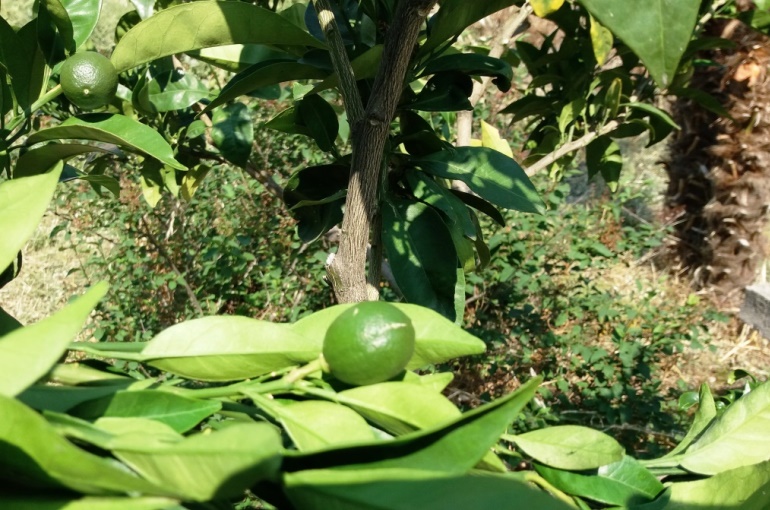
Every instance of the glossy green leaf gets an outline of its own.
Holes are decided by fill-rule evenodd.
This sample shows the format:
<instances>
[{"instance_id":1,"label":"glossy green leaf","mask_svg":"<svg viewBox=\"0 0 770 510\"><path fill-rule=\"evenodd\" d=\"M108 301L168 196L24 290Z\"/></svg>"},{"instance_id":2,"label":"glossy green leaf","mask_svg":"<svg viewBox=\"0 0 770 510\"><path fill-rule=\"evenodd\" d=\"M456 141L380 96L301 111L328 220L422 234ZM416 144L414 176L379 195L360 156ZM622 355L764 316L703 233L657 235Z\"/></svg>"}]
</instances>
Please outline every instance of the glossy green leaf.
<instances>
[{"instance_id":1,"label":"glossy green leaf","mask_svg":"<svg viewBox=\"0 0 770 510\"><path fill-rule=\"evenodd\" d=\"M475 192L483 198L501 207L528 212L538 213L542 211L543 205L537 191L522 168L512 159L494 150L481 147L458 147L452 150L446 150L411 161L412 165L438 177L463 181Z\"/></svg>"},{"instance_id":2,"label":"glossy green leaf","mask_svg":"<svg viewBox=\"0 0 770 510\"><path fill-rule=\"evenodd\" d=\"M455 319L454 298L458 259L451 236L438 213L430 207L419 202L398 199L383 203L381 208L383 227L383 245L395 279L405 298L410 302L430 308L453 320Z\"/></svg>"},{"instance_id":3,"label":"glossy green leaf","mask_svg":"<svg viewBox=\"0 0 770 510\"><path fill-rule=\"evenodd\" d=\"M473 80L468 76L458 72L442 72L432 76L413 100L403 106L410 109L433 112L440 112L470 110L474 109L469 99L473 89Z\"/></svg>"},{"instance_id":4,"label":"glossy green leaf","mask_svg":"<svg viewBox=\"0 0 770 510\"><path fill-rule=\"evenodd\" d=\"M79 387L44 385L32 385L18 395L18 399L33 409L57 412L65 412L82 403L114 394L129 384L97 386L83 386Z\"/></svg>"},{"instance_id":5,"label":"glossy green leaf","mask_svg":"<svg viewBox=\"0 0 770 510\"><path fill-rule=\"evenodd\" d=\"M339 130L339 124L336 112L326 101L317 94L308 94L299 101L296 108L297 115L299 122L307 128L309 134L316 142L318 146L322 151L327 152L333 151L335 143Z\"/></svg>"},{"instance_id":6,"label":"glossy green leaf","mask_svg":"<svg viewBox=\"0 0 770 510\"><path fill-rule=\"evenodd\" d=\"M214 144L228 161L236 165L243 167L247 165L251 154L254 137L253 121L248 107L244 103L237 102L216 111L213 115L212 122L211 136Z\"/></svg>"},{"instance_id":7,"label":"glossy green leaf","mask_svg":"<svg viewBox=\"0 0 770 510\"><path fill-rule=\"evenodd\" d=\"M69 29L73 44L72 49L73 51L81 46L88 40L95 28L101 11L102 4L102 0L45 0L49 8L49 12L53 13L52 7L64 11L62 18L62 24L66 21L70 28ZM62 26L58 22L57 27Z\"/></svg>"},{"instance_id":8,"label":"glossy green leaf","mask_svg":"<svg viewBox=\"0 0 770 510\"><path fill-rule=\"evenodd\" d=\"M683 451L709 426L716 416L717 412L715 402L708 385L702 384L699 391L699 405L694 417L693 422L685 436L675 448L663 458L671 457L677 455Z\"/></svg>"},{"instance_id":9,"label":"glossy green leaf","mask_svg":"<svg viewBox=\"0 0 770 510\"><path fill-rule=\"evenodd\" d=\"M39 30L49 32L48 36L53 36L53 31L58 32L59 39L66 52L70 54L74 53L76 49L72 23L66 10L60 0L43 0L39 7L38 14ZM46 23L43 29L43 20L48 20L51 24Z\"/></svg>"},{"instance_id":10,"label":"glossy green leaf","mask_svg":"<svg viewBox=\"0 0 770 510\"><path fill-rule=\"evenodd\" d=\"M187 499L203 501L219 498L242 496L244 490L260 480L274 478L280 466L281 438L276 428L266 423L235 423L217 431L199 433L177 442L162 442L121 447L116 447L112 452L120 459L145 478Z\"/></svg>"},{"instance_id":11,"label":"glossy green leaf","mask_svg":"<svg viewBox=\"0 0 770 510\"><path fill-rule=\"evenodd\" d=\"M733 469L765 461L770 457L770 436L767 432L770 428L770 383L764 383L743 396L728 407L723 414L713 420L709 426L697 440L690 445L682 456L680 465L686 469L696 473L712 475Z\"/></svg>"},{"instance_id":12,"label":"glossy green leaf","mask_svg":"<svg viewBox=\"0 0 770 510\"><path fill-rule=\"evenodd\" d=\"M14 492L9 489L0 489L0 499L7 508L17 510L175 510L180 508L177 500L157 497L130 497L66 496L46 495L35 493Z\"/></svg>"},{"instance_id":13,"label":"glossy green leaf","mask_svg":"<svg viewBox=\"0 0 770 510\"><path fill-rule=\"evenodd\" d=\"M22 108L28 108L42 93L47 83L49 72L45 58L38 45L37 25L36 20L32 20L18 31L15 39L8 48L17 48L17 50L6 52L7 64L12 80L12 85L18 104ZM4 37L3 43L7 42Z\"/></svg>"},{"instance_id":14,"label":"glossy green leaf","mask_svg":"<svg viewBox=\"0 0 770 510\"><path fill-rule=\"evenodd\" d=\"M121 72L164 56L210 47L234 44L267 44L277 46L306 46L324 48L322 43L294 24L274 12L247 3L210 1L177 5L164 10L141 22L124 35L115 48L111 58L114 65Z\"/></svg>"},{"instance_id":15,"label":"glossy green leaf","mask_svg":"<svg viewBox=\"0 0 770 510\"><path fill-rule=\"evenodd\" d=\"M139 390L137 391L120 391L105 397L83 403L69 410L71 415L90 420L94 420L100 417L136 417L152 419L167 424L176 431L182 433L189 431L204 419L219 411L222 403L212 400L198 400L166 392L150 390Z\"/></svg>"},{"instance_id":16,"label":"glossy green leaf","mask_svg":"<svg viewBox=\"0 0 770 510\"><path fill-rule=\"evenodd\" d=\"M325 448L331 446L370 442L376 439L373 431L361 416L349 408L336 403L313 400L284 404L268 398L258 393L251 394L249 390L243 390L244 394L253 399L255 404L279 421L299 451L310 451Z\"/></svg>"},{"instance_id":17,"label":"glossy green leaf","mask_svg":"<svg viewBox=\"0 0 770 510\"><path fill-rule=\"evenodd\" d=\"M24 326L16 319L0 307L0 337Z\"/></svg>"},{"instance_id":18,"label":"glossy green leaf","mask_svg":"<svg viewBox=\"0 0 770 510\"><path fill-rule=\"evenodd\" d=\"M416 369L431 364L442 363L461 356L480 354L486 350L483 342L433 310L418 305L402 303L392 303L411 319L415 332L415 351L412 358L408 364L407 369ZM352 304L343 304L330 307L312 314L288 326L296 333L315 343L320 351L324 337L329 326L339 315L349 308Z\"/></svg>"},{"instance_id":19,"label":"glossy green leaf","mask_svg":"<svg viewBox=\"0 0 770 510\"><path fill-rule=\"evenodd\" d=\"M307 128L299 124L295 105L283 110L262 125L267 128L290 134L300 134L310 136Z\"/></svg>"},{"instance_id":20,"label":"glossy green leaf","mask_svg":"<svg viewBox=\"0 0 770 510\"><path fill-rule=\"evenodd\" d=\"M539 464L535 466L538 473L553 486L569 494L609 505L617 505L626 508L652 501L664 490L664 486L658 479L631 457L625 456L622 460L603 467L595 474L581 474L552 468Z\"/></svg>"},{"instance_id":21,"label":"glossy green leaf","mask_svg":"<svg viewBox=\"0 0 770 510\"><path fill-rule=\"evenodd\" d=\"M63 165L59 164L53 171L43 175L12 180L0 183L0 230L2 238L0 245L0 273L15 262L18 253L35 231L47 208L52 197Z\"/></svg>"},{"instance_id":22,"label":"glossy green leaf","mask_svg":"<svg viewBox=\"0 0 770 510\"><path fill-rule=\"evenodd\" d=\"M415 470L396 470L384 475L378 471L356 471L318 470L286 474L284 478L285 492L296 507L308 510L375 510L386 509L391 510L506 509L568 510L570 506L510 475L472 475L442 476Z\"/></svg>"},{"instance_id":23,"label":"glossy green leaf","mask_svg":"<svg viewBox=\"0 0 770 510\"><path fill-rule=\"evenodd\" d=\"M394 435L402 435L417 430L430 428L457 418L461 413L447 398L428 387L418 386L404 382L387 382L349 389L338 393L337 397L339 402L351 407L371 422Z\"/></svg>"},{"instance_id":24,"label":"glossy green leaf","mask_svg":"<svg viewBox=\"0 0 770 510\"><path fill-rule=\"evenodd\" d=\"M583 470L597 468L621 460L624 455L624 449L615 439L601 432L586 427L573 425L562 425L549 427L513 436L506 436L507 440L514 442L525 453L539 462L558 469Z\"/></svg>"},{"instance_id":25,"label":"glossy green leaf","mask_svg":"<svg viewBox=\"0 0 770 510\"><path fill-rule=\"evenodd\" d=\"M484 55L473 53L457 53L441 56L429 61L422 72L422 75L428 75L450 71L456 71L473 76L490 76L494 77L493 82L501 92L507 92L510 88L513 77L513 73L510 64L500 59Z\"/></svg>"},{"instance_id":26,"label":"glossy green leaf","mask_svg":"<svg viewBox=\"0 0 770 510\"><path fill-rule=\"evenodd\" d=\"M67 488L92 495L136 492L142 494L164 496L172 495L164 488L155 486L131 473L122 465L112 459L97 456L80 449L59 435L51 425L41 416L16 400L0 395L0 441L0 486L47 488Z\"/></svg>"},{"instance_id":27,"label":"glossy green leaf","mask_svg":"<svg viewBox=\"0 0 770 510\"><path fill-rule=\"evenodd\" d=\"M666 88L674 78L681 58L692 35L696 22L701 0L645 0L632 3L612 0L580 0L581 4L596 18L616 35L639 56L660 88Z\"/></svg>"},{"instance_id":28,"label":"glossy green leaf","mask_svg":"<svg viewBox=\"0 0 770 510\"><path fill-rule=\"evenodd\" d=\"M454 380L454 374L450 372L436 372L419 376L410 371L406 373L415 375L415 378L405 378L404 381L411 384L419 384L431 389L432 391L441 392L445 390L448 385Z\"/></svg>"},{"instance_id":29,"label":"glossy green leaf","mask_svg":"<svg viewBox=\"0 0 770 510\"><path fill-rule=\"evenodd\" d=\"M156 112L166 112L186 108L209 96L209 91L203 82L196 77L194 73L173 69L157 76L147 83L146 88L147 99Z\"/></svg>"},{"instance_id":30,"label":"glossy green leaf","mask_svg":"<svg viewBox=\"0 0 770 510\"><path fill-rule=\"evenodd\" d=\"M263 61L252 65L235 76L228 82L217 97L206 107L205 111L209 111L219 106L262 87L295 80L324 78L327 72L315 66L284 58Z\"/></svg>"},{"instance_id":31,"label":"glossy green leaf","mask_svg":"<svg viewBox=\"0 0 770 510\"><path fill-rule=\"evenodd\" d=\"M444 214L450 224L456 225L464 235L471 239L475 238L476 231L468 209L462 201L448 189L435 181L434 179L422 172L410 172L407 176L414 195L421 201L426 203L439 210Z\"/></svg>"},{"instance_id":32,"label":"glossy green leaf","mask_svg":"<svg viewBox=\"0 0 770 510\"><path fill-rule=\"evenodd\" d=\"M99 152L110 153L107 149L102 147L82 144L50 143L29 150L20 156L13 171L14 178L43 174L59 161L66 161L76 156L92 152Z\"/></svg>"},{"instance_id":33,"label":"glossy green leaf","mask_svg":"<svg viewBox=\"0 0 770 510\"><path fill-rule=\"evenodd\" d=\"M151 157L173 168L186 171L186 167L174 158L173 150L163 137L154 129L128 117L115 114L89 114L76 117L70 117L58 126L41 130L28 137L27 144L30 145L49 140L66 139L82 139L115 144L125 148Z\"/></svg>"},{"instance_id":34,"label":"glossy green leaf","mask_svg":"<svg viewBox=\"0 0 770 510\"><path fill-rule=\"evenodd\" d=\"M468 205L485 214L491 219L501 226L505 226L505 219L500 211L487 201L471 193L467 193L457 190L451 189L450 191ZM479 230L477 227L477 234Z\"/></svg>"},{"instance_id":35,"label":"glossy green leaf","mask_svg":"<svg viewBox=\"0 0 770 510\"><path fill-rule=\"evenodd\" d=\"M486 456L501 434L519 414L534 394L542 378L533 378L513 393L470 411L445 424L426 430L419 431L387 441L380 441L370 444L332 449L304 454L285 455L282 470L287 473L309 469L327 469L335 467L340 471L351 472L369 469L380 470L383 474L400 469L411 469L448 474L465 474Z\"/></svg>"},{"instance_id":36,"label":"glossy green leaf","mask_svg":"<svg viewBox=\"0 0 770 510\"><path fill-rule=\"evenodd\" d=\"M735 510L767 510L770 491L770 460L761 463L728 470L711 477L696 481L674 483L671 487L670 499L665 506L665 510L702 510L706 509Z\"/></svg>"},{"instance_id":37,"label":"glossy green leaf","mask_svg":"<svg viewBox=\"0 0 770 510\"><path fill-rule=\"evenodd\" d=\"M157 441L174 442L182 441L183 437L165 424L157 421L141 418L100 418L94 423L66 414L48 411L44 411L44 415L46 419L57 431L62 436L90 444L104 450L111 450L117 446L136 443L145 445Z\"/></svg>"},{"instance_id":38,"label":"glossy green leaf","mask_svg":"<svg viewBox=\"0 0 770 510\"><path fill-rule=\"evenodd\" d=\"M205 48L187 53L197 59L233 73L239 73L258 63L276 59L289 58L289 54L285 52L279 51L266 45L254 44L235 44L229 45Z\"/></svg>"},{"instance_id":39,"label":"glossy green leaf","mask_svg":"<svg viewBox=\"0 0 770 510\"><path fill-rule=\"evenodd\" d=\"M623 160L619 145L608 136L601 136L590 143L586 148L586 165L588 172L589 178L599 172L612 191L616 191L623 164Z\"/></svg>"},{"instance_id":40,"label":"glossy green leaf","mask_svg":"<svg viewBox=\"0 0 770 510\"><path fill-rule=\"evenodd\" d=\"M0 381L0 395L15 396L46 374L56 362L66 351L68 346L85 324L91 312L108 290L108 286L104 281L93 287L85 294L52 316L31 325L16 330L0 338L0 373L5 374Z\"/></svg>"},{"instance_id":41,"label":"glossy green leaf","mask_svg":"<svg viewBox=\"0 0 770 510\"><path fill-rule=\"evenodd\" d=\"M322 343L302 337L284 325L238 316L212 316L183 322L165 330L152 339L143 349L142 356L152 366L189 378L210 381L224 381L248 378L313 360L320 354Z\"/></svg>"},{"instance_id":42,"label":"glossy green leaf","mask_svg":"<svg viewBox=\"0 0 770 510\"><path fill-rule=\"evenodd\" d=\"M438 13L429 20L430 30L428 38L420 50L420 55L425 55L439 47L446 42L451 40L460 34L468 27L478 21L498 11L518 3L517 0L489 0L483 1L451 0L442 0Z\"/></svg>"}]
</instances>

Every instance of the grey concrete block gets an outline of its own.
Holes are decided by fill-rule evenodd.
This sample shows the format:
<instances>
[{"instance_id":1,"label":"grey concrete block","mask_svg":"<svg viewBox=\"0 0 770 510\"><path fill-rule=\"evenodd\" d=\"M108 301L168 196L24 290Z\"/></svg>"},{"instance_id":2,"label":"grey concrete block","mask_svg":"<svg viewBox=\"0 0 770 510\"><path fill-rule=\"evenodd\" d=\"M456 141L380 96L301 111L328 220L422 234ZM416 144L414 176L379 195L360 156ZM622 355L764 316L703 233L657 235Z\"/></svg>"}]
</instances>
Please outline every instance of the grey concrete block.
<instances>
[{"instance_id":1,"label":"grey concrete block","mask_svg":"<svg viewBox=\"0 0 770 510\"><path fill-rule=\"evenodd\" d=\"M742 320L755 328L766 338L770 338L770 284L764 283L753 285L746 288L745 297L739 315Z\"/></svg>"}]
</instances>

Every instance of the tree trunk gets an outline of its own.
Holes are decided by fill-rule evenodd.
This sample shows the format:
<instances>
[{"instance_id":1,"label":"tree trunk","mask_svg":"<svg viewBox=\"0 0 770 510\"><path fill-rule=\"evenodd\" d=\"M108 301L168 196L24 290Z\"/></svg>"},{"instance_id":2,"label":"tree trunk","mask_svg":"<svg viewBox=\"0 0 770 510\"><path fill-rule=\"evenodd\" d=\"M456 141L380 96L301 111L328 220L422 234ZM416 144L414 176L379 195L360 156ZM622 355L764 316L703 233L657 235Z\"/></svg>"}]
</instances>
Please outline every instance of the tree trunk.
<instances>
[{"instance_id":1,"label":"tree trunk","mask_svg":"<svg viewBox=\"0 0 770 510\"><path fill-rule=\"evenodd\" d=\"M735 48L708 51L703 57L714 62L710 67L697 67L690 86L714 96L729 113L732 119L720 116L705 109L693 100L680 98L674 106L674 117L682 128L671 145L671 157L668 165L669 185L667 192L667 209L675 220L678 243L673 247L682 271L691 274L697 287L714 290L719 298L728 300L755 280L766 259L767 241L764 233L770 196L770 85L767 72L770 61L770 39L736 20L711 22L707 28L708 35L723 37L735 43Z\"/></svg>"}]
</instances>

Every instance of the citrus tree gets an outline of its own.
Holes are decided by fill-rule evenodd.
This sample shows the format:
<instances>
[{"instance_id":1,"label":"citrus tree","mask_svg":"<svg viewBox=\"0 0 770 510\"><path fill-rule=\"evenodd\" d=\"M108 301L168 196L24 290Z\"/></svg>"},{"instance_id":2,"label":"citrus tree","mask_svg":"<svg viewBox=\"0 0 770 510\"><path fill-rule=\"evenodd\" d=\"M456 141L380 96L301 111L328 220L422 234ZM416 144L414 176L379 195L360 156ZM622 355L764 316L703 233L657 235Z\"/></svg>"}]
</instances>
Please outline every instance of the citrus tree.
<instances>
[{"instance_id":1,"label":"citrus tree","mask_svg":"<svg viewBox=\"0 0 770 510\"><path fill-rule=\"evenodd\" d=\"M510 88L514 72L506 59L457 49L454 41L471 24L506 7L530 8L530 4L501 0L478 2L425 0L268 3L262 7L246 2L137 2L118 25L119 41L108 62L84 51L102 4L97 0L40 0L36 19L18 30L0 20L2 167L8 179L0 184L0 266L8 279L17 272L19 256L61 180L83 179L114 192L117 182L99 163L131 153L148 201L158 200L161 189L189 197L216 162L227 161L268 182L250 160L253 129L242 95L268 95L271 86L293 80L294 105L267 123L266 127L309 136L329 160L296 172L280 190L304 240L311 241L342 221L341 245L327 271L340 303L288 325L236 316L212 316L179 323L146 342L72 342L108 287L99 283L50 318L25 327L0 309L0 497L8 508L211 508L256 506L307 509L352 508L765 508L770 475L770 443L764 431L770 410L770 384L757 385L723 411L704 385L692 427L675 450L661 459L637 460L608 435L585 427L558 426L520 434L508 427L532 400L542 379L534 376L513 393L464 413L441 392L453 377L440 371L418 374L414 370L483 351L485 344L460 328L465 274L488 257L477 212L499 219L498 207L536 213L544 206L522 167L490 136L481 146L453 147L441 134L454 112L469 109L474 77L489 76L501 91ZM636 19L614 1L584 0L580 3L532 1L537 14L572 19L593 47L609 41L605 24L625 42L610 41L621 55L637 55L662 87L674 75L698 13L699 2L644 2L649 18ZM561 112L559 148L594 119L648 129L660 111L624 101L624 82L598 78L590 99ZM357 303L375 298L383 253L407 303ZM186 65L188 57L237 73L215 94ZM107 360L126 360L147 367L134 377L115 370ZM80 169L66 162L86 152L95 155ZM351 130L349 145L341 142L342 111ZM469 190L454 190L450 181L464 181ZM547 133L548 117L532 133ZM61 362L71 352L80 362ZM596 63L594 50L581 57ZM598 161L614 161L606 150Z\"/></svg>"}]
</instances>

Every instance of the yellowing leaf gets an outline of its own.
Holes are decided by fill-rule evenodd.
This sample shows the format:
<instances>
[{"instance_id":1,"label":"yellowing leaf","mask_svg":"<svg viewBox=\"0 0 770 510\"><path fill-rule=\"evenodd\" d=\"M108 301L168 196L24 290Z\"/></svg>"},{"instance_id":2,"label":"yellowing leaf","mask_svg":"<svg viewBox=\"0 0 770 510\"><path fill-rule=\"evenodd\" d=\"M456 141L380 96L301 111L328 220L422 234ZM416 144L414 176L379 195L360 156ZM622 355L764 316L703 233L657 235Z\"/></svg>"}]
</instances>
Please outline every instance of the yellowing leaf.
<instances>
[{"instance_id":1,"label":"yellowing leaf","mask_svg":"<svg viewBox=\"0 0 770 510\"><path fill-rule=\"evenodd\" d=\"M565 0L531 0L530 3L532 7L535 14L539 17L544 17L558 10L563 4Z\"/></svg>"},{"instance_id":2,"label":"yellowing leaf","mask_svg":"<svg viewBox=\"0 0 770 510\"><path fill-rule=\"evenodd\" d=\"M512 151L508 143L500 135L498 129L482 120L481 125L482 136L481 145L484 147L490 148L502 153L509 157L513 157Z\"/></svg>"},{"instance_id":3,"label":"yellowing leaf","mask_svg":"<svg viewBox=\"0 0 770 510\"><path fill-rule=\"evenodd\" d=\"M611 31L602 25L592 16L590 16L590 33L594 55L599 66L603 65L606 61L612 48L614 40Z\"/></svg>"}]
</instances>

